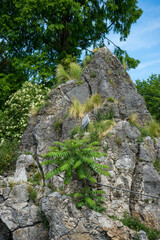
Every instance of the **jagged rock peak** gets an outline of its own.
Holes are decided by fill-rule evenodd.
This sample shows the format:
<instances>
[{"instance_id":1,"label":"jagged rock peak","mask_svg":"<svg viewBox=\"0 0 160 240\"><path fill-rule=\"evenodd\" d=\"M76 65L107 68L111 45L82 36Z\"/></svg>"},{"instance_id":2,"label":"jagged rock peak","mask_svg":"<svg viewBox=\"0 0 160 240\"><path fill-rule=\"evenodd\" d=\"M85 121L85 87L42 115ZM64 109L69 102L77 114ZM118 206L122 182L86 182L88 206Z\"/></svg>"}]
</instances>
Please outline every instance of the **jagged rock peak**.
<instances>
[{"instance_id":1,"label":"jagged rock peak","mask_svg":"<svg viewBox=\"0 0 160 240\"><path fill-rule=\"evenodd\" d=\"M136 126L131 126L128 120L133 112L137 114L140 124L144 124L146 120L151 119L150 115L143 99L138 93L128 74L115 56L106 48L102 48L95 53L91 61L82 74L82 80L80 86L75 79L60 85L51 91L49 97L48 102L38 114L37 116L30 116L28 127L25 132L21 141L21 150L20 155L17 161L15 173L13 177L7 178L0 177L0 225L4 228L0 237L7 233L2 240L8 240L13 238L13 240L34 240L39 239L48 240L62 240L89 239L87 240L102 239L121 240L122 238L128 240L134 239L135 232L127 228L120 222L109 218L108 216L112 216L123 217L124 211L129 212L132 216L137 217L144 223L151 227L160 228L160 177L153 165L153 161L160 158L160 139L156 138L153 140L149 136L144 138L142 143L138 139L142 134ZM107 157L100 159L101 163L109 166L110 177L101 176L99 180L102 184L118 188L122 188L132 192L119 191L103 186L102 190L106 193L104 205L108 210L102 215L86 209L77 210L71 199L57 192L51 193L49 188L41 186L36 186L37 195L37 199L42 207L50 226L49 235L47 230L43 226L39 208L30 197L28 185L30 185L28 179L33 177L35 173L42 171L40 164L43 161L42 154L48 152L48 146L52 145L54 141L62 141L71 136L71 131L75 125L81 126L81 119L73 119L68 114L68 109L72 104L73 97L76 97L82 104L94 93L98 93L102 98L102 103L99 110L95 109L88 113L91 121L97 120L98 110L102 115L110 112L114 113L115 124L108 135L103 135L101 150L107 153ZM64 186L64 182L63 175L52 177L51 184L57 189ZM75 180L67 187L66 191L77 188L77 181ZM43 171L45 173L52 169L52 166L44 166ZM157 197L153 198L142 195L136 195L133 192L137 192ZM146 234L141 231L141 235ZM59 127L57 131L57 122Z\"/></svg>"}]
</instances>

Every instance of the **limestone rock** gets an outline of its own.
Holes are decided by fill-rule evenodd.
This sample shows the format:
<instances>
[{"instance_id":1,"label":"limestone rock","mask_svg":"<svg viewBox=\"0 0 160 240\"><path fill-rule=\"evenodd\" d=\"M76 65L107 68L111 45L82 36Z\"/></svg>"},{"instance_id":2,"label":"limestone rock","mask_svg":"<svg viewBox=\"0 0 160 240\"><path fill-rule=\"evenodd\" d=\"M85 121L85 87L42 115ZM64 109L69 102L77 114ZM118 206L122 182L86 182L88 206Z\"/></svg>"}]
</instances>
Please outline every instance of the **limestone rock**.
<instances>
[{"instance_id":1,"label":"limestone rock","mask_svg":"<svg viewBox=\"0 0 160 240\"><path fill-rule=\"evenodd\" d=\"M48 240L48 232L44 229L40 215L40 208L30 199L28 191L28 178L32 176L33 168L36 172L41 171L39 164L43 161L42 154L48 152L48 146L52 146L54 141L62 141L67 138L71 137L71 131L74 126L81 126L81 119L72 119L68 114L68 108L71 106L74 95L83 104L92 94L99 93L102 98L102 104L99 109L95 109L88 113L91 121L96 121L99 113L105 116L112 113L114 115L115 125L107 134L103 136L101 150L107 153L107 157L96 160L109 166L110 177L102 176L97 180L102 184L101 189L106 193L105 197L104 206L107 210L103 215L87 209L77 210L74 204L68 196L62 196L56 192L50 194L50 190L46 187L42 190L42 186L36 187L37 193L37 199L40 205L42 197L42 208L50 224L49 236L49 240L73 240L84 239L89 240L93 239L124 240L134 239L135 232L126 227L120 222L109 218L108 215L111 216L123 217L124 211L129 212L132 216L137 217L144 223L151 227L160 228L160 177L152 163L160 158L160 139L155 138L154 142L148 135L141 144L139 140L141 133L136 126L132 126L129 122L130 117L133 113L137 115L139 122L142 127L145 122L152 119L147 109L143 98L138 93L128 74L115 56L106 48L103 48L96 52L90 63L85 69L82 76L82 82L79 86L76 81L72 80L60 85L51 91L48 101L50 103L42 109L37 116L29 116L29 124L22 138L20 155L17 161L15 173L13 177L4 178L0 176L0 226L3 226L3 231L0 236L3 236L6 228L6 237L12 235L11 239L18 240L23 239L31 240L38 239ZM64 186L63 180L64 176L61 174L54 177L46 183L51 185L58 189ZM65 193L78 188L76 178L70 185L64 188ZM43 166L44 174L53 168L53 166ZM143 239L148 240L144 234L140 231L139 236ZM58 121L62 122L59 129L55 127ZM33 154L27 155L26 151ZM108 101L110 97L114 101ZM94 71L95 78L92 77Z\"/></svg>"}]
</instances>

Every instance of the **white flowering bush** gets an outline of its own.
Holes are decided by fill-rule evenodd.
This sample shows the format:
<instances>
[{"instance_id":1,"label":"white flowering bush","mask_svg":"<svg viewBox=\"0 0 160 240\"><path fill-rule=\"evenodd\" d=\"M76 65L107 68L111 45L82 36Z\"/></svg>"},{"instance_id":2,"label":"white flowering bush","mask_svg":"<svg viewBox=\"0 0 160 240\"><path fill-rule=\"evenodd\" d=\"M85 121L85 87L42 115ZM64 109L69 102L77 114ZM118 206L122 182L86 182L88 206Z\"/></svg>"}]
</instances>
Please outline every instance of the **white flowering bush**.
<instances>
[{"instance_id":1,"label":"white flowering bush","mask_svg":"<svg viewBox=\"0 0 160 240\"><path fill-rule=\"evenodd\" d=\"M5 104L5 110L4 112L0 111L0 143L3 143L4 139L15 139L20 140L24 131L27 127L29 111L33 108L38 108L38 107L43 105L44 98L46 98L46 96L49 92L49 88L47 88L43 85L33 84L32 83L27 81L23 85L19 90L12 95L11 95L9 99Z\"/></svg>"}]
</instances>

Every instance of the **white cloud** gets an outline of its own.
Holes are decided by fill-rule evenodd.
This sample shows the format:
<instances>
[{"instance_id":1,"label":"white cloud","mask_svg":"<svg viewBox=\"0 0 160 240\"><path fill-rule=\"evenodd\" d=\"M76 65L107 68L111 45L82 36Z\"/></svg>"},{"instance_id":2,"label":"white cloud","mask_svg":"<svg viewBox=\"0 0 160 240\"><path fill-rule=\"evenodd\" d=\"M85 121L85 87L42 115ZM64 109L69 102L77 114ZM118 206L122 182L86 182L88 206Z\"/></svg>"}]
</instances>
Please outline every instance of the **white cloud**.
<instances>
[{"instance_id":1,"label":"white cloud","mask_svg":"<svg viewBox=\"0 0 160 240\"><path fill-rule=\"evenodd\" d=\"M139 70L144 69L156 64L160 63L160 59L156 59L158 60L147 61L149 62L140 63L138 67L137 66L137 70Z\"/></svg>"}]
</instances>

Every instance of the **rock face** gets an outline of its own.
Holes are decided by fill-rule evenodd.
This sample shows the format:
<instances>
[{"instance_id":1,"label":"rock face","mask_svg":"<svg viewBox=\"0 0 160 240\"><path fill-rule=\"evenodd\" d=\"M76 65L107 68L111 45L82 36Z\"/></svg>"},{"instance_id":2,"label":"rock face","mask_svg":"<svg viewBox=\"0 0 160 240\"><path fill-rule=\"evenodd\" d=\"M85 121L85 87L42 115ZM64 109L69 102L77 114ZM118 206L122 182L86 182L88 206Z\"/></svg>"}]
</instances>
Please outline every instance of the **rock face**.
<instances>
[{"instance_id":1,"label":"rock face","mask_svg":"<svg viewBox=\"0 0 160 240\"><path fill-rule=\"evenodd\" d=\"M41 187L37 188L39 204L42 198L42 209L46 216L50 226L49 235L49 240L58 239L70 240L79 239L110 239L114 240L119 239L133 239L135 233L122 225L119 221L112 220L106 216L112 216L123 217L124 211L129 212L132 216L137 217L144 223L152 227L160 229L160 177L152 162L160 158L160 139L156 138L153 140L149 137L145 137L143 142L139 141L141 133L136 126L131 126L128 120L132 114L136 114L141 125L151 118L143 99L138 93L128 74L115 56L105 47L96 52L90 63L86 68L82 76L82 82L80 85L74 80L68 81L67 83L59 85L56 89L52 90L48 100L49 104L42 109L37 116L30 116L29 125L23 136L21 143L21 153L17 162L15 175L9 179L1 179L0 196L0 220L6 227L14 240L27 239L48 239L47 231L43 227L41 218L39 212L39 207L34 204L28 191L27 182L33 171L38 172L40 168L40 164L43 160L41 154L46 153L54 141L61 141L71 136L71 131L74 126L81 125L81 120L77 119L73 119L68 116L68 108L71 106L74 95L82 104L92 95L98 92L103 101L99 110L92 110L89 114L90 120L93 121L97 119L98 114L114 113L115 125L108 135L103 136L102 143L102 150L107 153L107 157L100 159L101 163L106 163L109 167L110 177L101 176L100 183L102 184L101 189L106 193L104 205L107 209L103 216L97 213L83 208L81 211L76 209L70 198L62 196L58 193L53 193L48 196L49 189L45 188L44 194L41 190ZM63 176L52 178L52 186L59 188L63 187ZM52 167L44 167L43 170L45 174ZM68 187L76 189L76 181ZM17 183L11 187L7 181ZM58 121L61 123L58 129L55 126ZM26 155L26 151L32 153L32 155ZM129 191L118 190L117 188L125 189ZM6 237L4 240L11 239ZM113 100L108 102L109 98Z\"/></svg>"}]
</instances>

